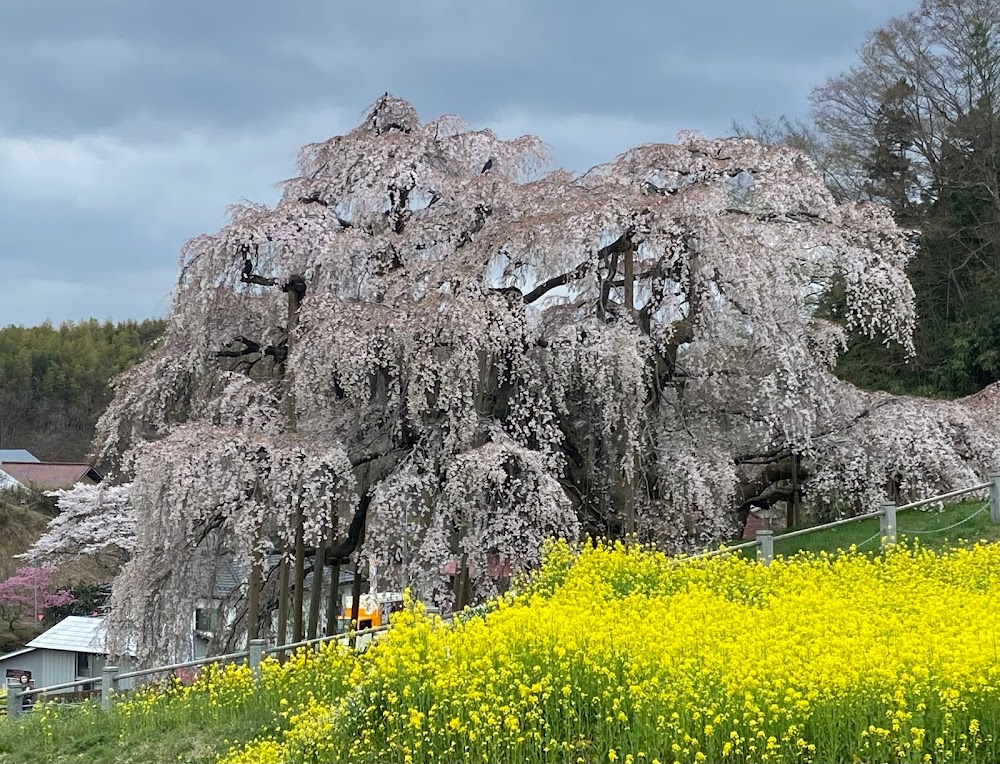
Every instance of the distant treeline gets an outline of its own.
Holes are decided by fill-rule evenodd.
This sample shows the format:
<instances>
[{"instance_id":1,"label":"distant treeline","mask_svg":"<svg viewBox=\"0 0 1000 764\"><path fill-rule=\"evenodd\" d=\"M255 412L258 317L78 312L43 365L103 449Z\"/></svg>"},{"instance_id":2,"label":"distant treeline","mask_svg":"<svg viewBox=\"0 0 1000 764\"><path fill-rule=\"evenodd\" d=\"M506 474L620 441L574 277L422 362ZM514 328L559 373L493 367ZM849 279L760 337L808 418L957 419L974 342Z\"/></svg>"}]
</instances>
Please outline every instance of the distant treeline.
<instances>
[{"instance_id":1,"label":"distant treeline","mask_svg":"<svg viewBox=\"0 0 1000 764\"><path fill-rule=\"evenodd\" d=\"M115 374L133 365L145 355L164 331L165 324L162 320L130 321L115 324L91 319L80 323L66 323L56 328L48 323L30 328L11 326L0 329L0 448L26 448L44 461L73 461L82 459L89 453L96 421L110 400L109 382Z\"/></svg>"}]
</instances>

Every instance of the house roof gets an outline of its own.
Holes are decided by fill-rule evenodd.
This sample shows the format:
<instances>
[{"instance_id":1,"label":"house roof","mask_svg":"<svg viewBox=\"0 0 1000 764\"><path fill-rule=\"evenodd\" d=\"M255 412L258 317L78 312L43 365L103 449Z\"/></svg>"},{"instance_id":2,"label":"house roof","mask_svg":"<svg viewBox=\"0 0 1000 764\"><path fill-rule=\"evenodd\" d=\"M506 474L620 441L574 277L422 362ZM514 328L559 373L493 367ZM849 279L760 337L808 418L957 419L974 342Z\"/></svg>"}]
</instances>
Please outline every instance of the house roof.
<instances>
[{"instance_id":1,"label":"house roof","mask_svg":"<svg viewBox=\"0 0 1000 764\"><path fill-rule=\"evenodd\" d=\"M103 618L96 617L68 616L67 617L31 641L27 643L26 647L102 654L106 652L106 644L105 633L102 628Z\"/></svg>"},{"instance_id":2,"label":"house roof","mask_svg":"<svg viewBox=\"0 0 1000 764\"><path fill-rule=\"evenodd\" d=\"M0 449L0 462L39 462L40 460L28 451L24 449Z\"/></svg>"},{"instance_id":3,"label":"house roof","mask_svg":"<svg viewBox=\"0 0 1000 764\"><path fill-rule=\"evenodd\" d=\"M28 653L33 652L36 648L29 647L25 647L3 655L0 655L0 662L12 658Z\"/></svg>"},{"instance_id":4,"label":"house roof","mask_svg":"<svg viewBox=\"0 0 1000 764\"><path fill-rule=\"evenodd\" d=\"M87 463L49 463L34 461L0 461L0 470L24 486L32 486L43 489L69 488L79 482L95 484L100 482L103 476Z\"/></svg>"}]
</instances>

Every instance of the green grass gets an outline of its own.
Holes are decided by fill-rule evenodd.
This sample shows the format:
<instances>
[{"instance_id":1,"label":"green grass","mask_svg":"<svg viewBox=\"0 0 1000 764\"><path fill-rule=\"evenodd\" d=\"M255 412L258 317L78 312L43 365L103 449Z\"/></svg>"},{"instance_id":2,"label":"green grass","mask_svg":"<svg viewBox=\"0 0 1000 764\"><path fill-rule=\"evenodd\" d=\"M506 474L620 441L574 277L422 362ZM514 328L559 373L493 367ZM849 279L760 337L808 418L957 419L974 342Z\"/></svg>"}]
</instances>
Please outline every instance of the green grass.
<instances>
[{"instance_id":1,"label":"green grass","mask_svg":"<svg viewBox=\"0 0 1000 764\"><path fill-rule=\"evenodd\" d=\"M214 764L232 743L249 740L281 719L281 697L295 697L295 688L284 687L280 692L272 683L265 683L258 691L236 698L217 698L215 703L208 693L196 693L159 704L154 711L132 711L126 706L115 705L110 712L101 711L98 700L75 707L36 708L16 722L0 716L0 763L5 764L67 764L74 762L93 764Z\"/></svg>"},{"instance_id":2,"label":"green grass","mask_svg":"<svg viewBox=\"0 0 1000 764\"><path fill-rule=\"evenodd\" d=\"M904 538L919 538L922 546L938 549L946 545L953 545L960 540L979 541L1000 541L1000 526L991 523L988 504L984 501L974 500L947 505L942 509L932 507L907 510L897 513L897 534ZM876 551L879 547L879 518L871 518L840 526L817 531L787 540L781 538L786 531L780 531L775 534L774 550L776 555L789 556L800 551L814 552L845 550L856 544L863 551Z\"/></svg>"}]
</instances>

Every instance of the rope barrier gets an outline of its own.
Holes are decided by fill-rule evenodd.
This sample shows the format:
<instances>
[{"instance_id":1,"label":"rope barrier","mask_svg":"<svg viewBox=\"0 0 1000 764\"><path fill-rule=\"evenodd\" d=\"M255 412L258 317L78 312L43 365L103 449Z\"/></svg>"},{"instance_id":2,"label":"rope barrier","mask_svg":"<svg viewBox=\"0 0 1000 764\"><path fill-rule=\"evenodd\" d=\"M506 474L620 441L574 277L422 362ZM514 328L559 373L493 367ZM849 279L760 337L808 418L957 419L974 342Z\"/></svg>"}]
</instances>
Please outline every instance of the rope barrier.
<instances>
[{"instance_id":1,"label":"rope barrier","mask_svg":"<svg viewBox=\"0 0 1000 764\"><path fill-rule=\"evenodd\" d=\"M938 529L919 530L909 531L899 529L897 533L911 535L922 535L934 533L939 533L953 529L967 522L987 510L990 506L990 502L985 502L982 506L969 516L951 525Z\"/></svg>"}]
</instances>

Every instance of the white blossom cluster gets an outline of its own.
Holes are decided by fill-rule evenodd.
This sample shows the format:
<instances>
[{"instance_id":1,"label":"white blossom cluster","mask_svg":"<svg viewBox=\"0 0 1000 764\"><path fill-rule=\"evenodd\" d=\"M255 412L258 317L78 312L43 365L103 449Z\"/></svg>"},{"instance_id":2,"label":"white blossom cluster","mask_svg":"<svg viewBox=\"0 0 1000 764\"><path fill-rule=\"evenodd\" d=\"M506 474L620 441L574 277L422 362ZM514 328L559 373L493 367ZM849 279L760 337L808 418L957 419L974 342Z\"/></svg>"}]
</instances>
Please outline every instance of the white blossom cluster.
<instances>
[{"instance_id":1,"label":"white blossom cluster","mask_svg":"<svg viewBox=\"0 0 1000 764\"><path fill-rule=\"evenodd\" d=\"M136 530L135 526L136 516L129 504L131 484L109 485L78 483L71 488L53 491L45 494L57 500L58 513L49 523L44 533L23 556L40 564L55 564L64 560L94 555L109 549L126 556L130 556L135 546Z\"/></svg>"}]
</instances>

